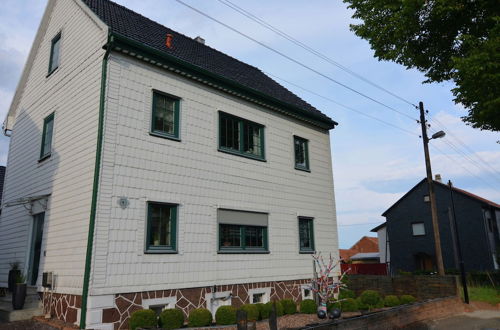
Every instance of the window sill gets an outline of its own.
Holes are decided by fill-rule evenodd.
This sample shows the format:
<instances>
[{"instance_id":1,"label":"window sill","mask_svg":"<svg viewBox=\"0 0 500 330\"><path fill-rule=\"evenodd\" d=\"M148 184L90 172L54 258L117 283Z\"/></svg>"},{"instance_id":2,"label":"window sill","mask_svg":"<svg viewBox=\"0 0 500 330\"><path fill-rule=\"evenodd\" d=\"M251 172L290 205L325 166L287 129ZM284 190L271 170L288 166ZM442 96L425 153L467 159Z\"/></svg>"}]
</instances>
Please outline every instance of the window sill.
<instances>
[{"instance_id":1,"label":"window sill","mask_svg":"<svg viewBox=\"0 0 500 330\"><path fill-rule=\"evenodd\" d=\"M52 74L58 70L59 66L50 71L48 73L46 76L46 78L50 77Z\"/></svg>"},{"instance_id":2,"label":"window sill","mask_svg":"<svg viewBox=\"0 0 500 330\"><path fill-rule=\"evenodd\" d=\"M294 166L295 170L298 170L310 173L311 171L310 169L302 167L295 166L295 168Z\"/></svg>"},{"instance_id":3,"label":"window sill","mask_svg":"<svg viewBox=\"0 0 500 330\"><path fill-rule=\"evenodd\" d=\"M263 162L267 162L268 161L264 158L261 158L256 156L252 156L252 155L239 152L228 149L220 148L219 146L218 151L221 152L238 156L242 157L259 161Z\"/></svg>"},{"instance_id":4,"label":"window sill","mask_svg":"<svg viewBox=\"0 0 500 330\"><path fill-rule=\"evenodd\" d=\"M177 136L173 135L169 135L150 131L149 134L149 135L162 138L171 140L179 142L181 142L181 139Z\"/></svg>"},{"instance_id":5,"label":"window sill","mask_svg":"<svg viewBox=\"0 0 500 330\"><path fill-rule=\"evenodd\" d=\"M178 254L178 252L177 250L165 248L166 249L146 249L144 252L144 254Z\"/></svg>"},{"instance_id":6,"label":"window sill","mask_svg":"<svg viewBox=\"0 0 500 330\"><path fill-rule=\"evenodd\" d=\"M313 250L301 250L300 249L299 254L313 254L316 252Z\"/></svg>"},{"instance_id":7,"label":"window sill","mask_svg":"<svg viewBox=\"0 0 500 330\"><path fill-rule=\"evenodd\" d=\"M39 158L38 163L42 163L43 162L51 157L51 153L48 154Z\"/></svg>"},{"instance_id":8,"label":"window sill","mask_svg":"<svg viewBox=\"0 0 500 330\"><path fill-rule=\"evenodd\" d=\"M220 254L270 254L270 251L266 250L218 250L217 253Z\"/></svg>"}]
</instances>

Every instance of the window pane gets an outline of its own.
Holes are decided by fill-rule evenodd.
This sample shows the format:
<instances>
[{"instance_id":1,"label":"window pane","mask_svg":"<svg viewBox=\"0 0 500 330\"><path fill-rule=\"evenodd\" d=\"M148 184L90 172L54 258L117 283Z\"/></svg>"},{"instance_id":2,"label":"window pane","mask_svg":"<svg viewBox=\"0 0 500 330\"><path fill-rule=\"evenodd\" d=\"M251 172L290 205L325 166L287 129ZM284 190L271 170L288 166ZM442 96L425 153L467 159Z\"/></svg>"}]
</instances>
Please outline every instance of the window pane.
<instances>
[{"instance_id":1,"label":"window pane","mask_svg":"<svg viewBox=\"0 0 500 330\"><path fill-rule=\"evenodd\" d=\"M225 225L221 224L220 227L220 247L222 248L241 247L241 227L236 225Z\"/></svg>"},{"instance_id":2,"label":"window pane","mask_svg":"<svg viewBox=\"0 0 500 330\"><path fill-rule=\"evenodd\" d=\"M263 248L264 246L264 242L263 237L264 227L246 226L245 229L245 244L247 248Z\"/></svg>"},{"instance_id":3,"label":"window pane","mask_svg":"<svg viewBox=\"0 0 500 330\"><path fill-rule=\"evenodd\" d=\"M52 140L53 132L54 118L54 114L52 114L47 117L44 120L43 132L41 149L40 158L50 155L51 151Z\"/></svg>"},{"instance_id":4,"label":"window pane","mask_svg":"<svg viewBox=\"0 0 500 330\"><path fill-rule=\"evenodd\" d=\"M261 137L261 127L257 126L250 123L244 123L243 128L244 126L244 143L243 150L244 152L252 154L256 156L262 156Z\"/></svg>"},{"instance_id":5,"label":"window pane","mask_svg":"<svg viewBox=\"0 0 500 330\"><path fill-rule=\"evenodd\" d=\"M227 148L235 150L239 150L239 125L238 120L228 117L221 116L220 125L220 139L221 147Z\"/></svg>"},{"instance_id":6,"label":"window pane","mask_svg":"<svg viewBox=\"0 0 500 330\"><path fill-rule=\"evenodd\" d=\"M312 221L311 219L299 219L299 236L300 250L312 250L314 249L313 242Z\"/></svg>"},{"instance_id":7,"label":"window pane","mask_svg":"<svg viewBox=\"0 0 500 330\"><path fill-rule=\"evenodd\" d=\"M297 138L294 139L295 159L295 164L298 168L299 167L307 168L308 164L307 163L307 158L306 145L307 141Z\"/></svg>"},{"instance_id":8,"label":"window pane","mask_svg":"<svg viewBox=\"0 0 500 330\"><path fill-rule=\"evenodd\" d=\"M49 68L49 73L56 69L59 65L59 61L60 41L60 35L58 35L52 40L51 49L50 59Z\"/></svg>"},{"instance_id":9,"label":"window pane","mask_svg":"<svg viewBox=\"0 0 500 330\"><path fill-rule=\"evenodd\" d=\"M153 131L158 132L170 134L174 134L175 126L174 128L175 118L175 109L177 100L168 97L160 94L155 93L154 96L153 122Z\"/></svg>"},{"instance_id":10,"label":"window pane","mask_svg":"<svg viewBox=\"0 0 500 330\"><path fill-rule=\"evenodd\" d=\"M149 246L171 246L171 230L172 220L171 222L172 207L171 206L155 204L150 204L150 231Z\"/></svg>"},{"instance_id":11,"label":"window pane","mask_svg":"<svg viewBox=\"0 0 500 330\"><path fill-rule=\"evenodd\" d=\"M412 226L413 235L416 236L426 235L425 234L425 228L424 223L413 223Z\"/></svg>"}]
</instances>

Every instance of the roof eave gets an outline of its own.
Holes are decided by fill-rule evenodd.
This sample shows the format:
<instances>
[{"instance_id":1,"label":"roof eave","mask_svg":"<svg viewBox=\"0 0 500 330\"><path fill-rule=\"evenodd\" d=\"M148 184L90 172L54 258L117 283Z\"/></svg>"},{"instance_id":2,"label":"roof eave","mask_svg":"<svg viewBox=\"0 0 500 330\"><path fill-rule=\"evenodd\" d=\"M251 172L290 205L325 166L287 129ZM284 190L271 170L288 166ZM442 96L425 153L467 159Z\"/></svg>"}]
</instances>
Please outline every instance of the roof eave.
<instances>
[{"instance_id":1,"label":"roof eave","mask_svg":"<svg viewBox=\"0 0 500 330\"><path fill-rule=\"evenodd\" d=\"M287 114L313 125L328 130L333 129L338 123L326 116L321 116L306 110L290 104L221 76L153 48L137 41L124 36L115 32L111 32L112 42L112 50L118 51L135 57L173 72L178 73L184 76L231 94L238 96L247 100ZM191 75L176 69L180 68L191 73ZM166 64L159 63L159 58Z\"/></svg>"}]
</instances>

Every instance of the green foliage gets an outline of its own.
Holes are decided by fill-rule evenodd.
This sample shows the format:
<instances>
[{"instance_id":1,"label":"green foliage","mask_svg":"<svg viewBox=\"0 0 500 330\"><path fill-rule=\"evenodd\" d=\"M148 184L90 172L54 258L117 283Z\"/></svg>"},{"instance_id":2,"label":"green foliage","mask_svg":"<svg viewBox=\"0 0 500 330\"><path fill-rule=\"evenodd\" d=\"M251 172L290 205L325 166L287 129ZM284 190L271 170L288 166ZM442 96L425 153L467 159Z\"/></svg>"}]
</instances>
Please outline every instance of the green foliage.
<instances>
[{"instance_id":1,"label":"green foliage","mask_svg":"<svg viewBox=\"0 0 500 330\"><path fill-rule=\"evenodd\" d=\"M212 321L212 315L210 311L204 308L198 308L200 309L195 309L190 311L188 319L188 326L191 327L200 327L207 326L211 325Z\"/></svg>"},{"instance_id":2,"label":"green foliage","mask_svg":"<svg viewBox=\"0 0 500 330\"><path fill-rule=\"evenodd\" d=\"M26 276L22 273L21 272L17 274L15 279L15 283L18 284L22 284L26 283Z\"/></svg>"},{"instance_id":3,"label":"green foliage","mask_svg":"<svg viewBox=\"0 0 500 330\"><path fill-rule=\"evenodd\" d=\"M346 298L346 299L339 302L339 307L335 306L336 308L340 308L342 312L355 312L359 310L357 300L356 300L353 298Z\"/></svg>"},{"instance_id":4,"label":"green foliage","mask_svg":"<svg viewBox=\"0 0 500 330\"><path fill-rule=\"evenodd\" d=\"M394 295L389 295L384 298L384 305L387 307L393 307L399 305L400 305L400 301L398 297Z\"/></svg>"},{"instance_id":5,"label":"green foliage","mask_svg":"<svg viewBox=\"0 0 500 330\"><path fill-rule=\"evenodd\" d=\"M166 309L161 312L159 317L161 325L163 329L177 329L182 327L184 323L184 316L183 312L179 309Z\"/></svg>"},{"instance_id":6,"label":"green foliage","mask_svg":"<svg viewBox=\"0 0 500 330\"><path fill-rule=\"evenodd\" d=\"M260 303L256 303L258 304L255 304L259 311L259 320L265 319L269 318L269 317L271 310L271 306L267 304Z\"/></svg>"},{"instance_id":7,"label":"green foliage","mask_svg":"<svg viewBox=\"0 0 500 330\"><path fill-rule=\"evenodd\" d=\"M217 309L215 316L217 326L218 325L228 325L235 324L237 321L236 312L237 312L236 308L235 308L231 306L222 306Z\"/></svg>"},{"instance_id":8,"label":"green foliage","mask_svg":"<svg viewBox=\"0 0 500 330\"><path fill-rule=\"evenodd\" d=\"M355 298L355 292L351 290L346 289L342 289L339 294L339 295L338 299L340 300L348 298Z\"/></svg>"},{"instance_id":9,"label":"green foliage","mask_svg":"<svg viewBox=\"0 0 500 330\"><path fill-rule=\"evenodd\" d=\"M309 314L316 314L317 310L317 305L314 300L310 299L306 299L300 302L300 313Z\"/></svg>"},{"instance_id":10,"label":"green foliage","mask_svg":"<svg viewBox=\"0 0 500 330\"><path fill-rule=\"evenodd\" d=\"M18 261L12 261L14 262L10 262L9 265L11 270L19 270L20 264L20 262Z\"/></svg>"},{"instance_id":11,"label":"green foliage","mask_svg":"<svg viewBox=\"0 0 500 330\"><path fill-rule=\"evenodd\" d=\"M275 304L276 304L276 315L279 316L283 316L284 314L284 310L283 306L280 301L277 301L273 302L269 302L264 305L270 306L269 307L270 312L272 309L272 305Z\"/></svg>"},{"instance_id":12,"label":"green foliage","mask_svg":"<svg viewBox=\"0 0 500 330\"><path fill-rule=\"evenodd\" d=\"M247 314L247 319L250 321L257 321L259 318L259 311L258 307L254 304L244 304L246 305L242 305L239 309L245 311Z\"/></svg>"},{"instance_id":13,"label":"green foliage","mask_svg":"<svg viewBox=\"0 0 500 330\"><path fill-rule=\"evenodd\" d=\"M367 290L363 291L359 298L360 298L363 303L369 307L369 309L375 308L379 306L382 300L382 299L380 295L377 291L371 290Z\"/></svg>"},{"instance_id":14,"label":"green foliage","mask_svg":"<svg viewBox=\"0 0 500 330\"><path fill-rule=\"evenodd\" d=\"M500 290L492 287L486 287L482 286L484 287L469 287L468 289L469 293L469 297L471 301L481 301L486 302L495 306L500 303Z\"/></svg>"},{"instance_id":15,"label":"green foliage","mask_svg":"<svg viewBox=\"0 0 500 330\"><path fill-rule=\"evenodd\" d=\"M397 271L398 275L407 276L413 275L412 272L400 270Z\"/></svg>"},{"instance_id":16,"label":"green foliage","mask_svg":"<svg viewBox=\"0 0 500 330\"><path fill-rule=\"evenodd\" d=\"M358 308L358 310L362 311L369 310L370 308L370 306L364 303L361 299L361 297L359 297L355 299L356 304Z\"/></svg>"},{"instance_id":17,"label":"green foliage","mask_svg":"<svg viewBox=\"0 0 500 330\"><path fill-rule=\"evenodd\" d=\"M152 310L146 309L148 310L138 310L132 313L132 314L129 320L129 327L131 330L135 330L137 328L152 328L157 326L158 322L158 320L155 312Z\"/></svg>"},{"instance_id":18,"label":"green foliage","mask_svg":"<svg viewBox=\"0 0 500 330\"><path fill-rule=\"evenodd\" d=\"M414 303L416 300L416 298L411 295L403 295L399 297L401 305L402 304L407 304Z\"/></svg>"},{"instance_id":19,"label":"green foliage","mask_svg":"<svg viewBox=\"0 0 500 330\"><path fill-rule=\"evenodd\" d=\"M280 301L283 307L285 315L286 314L295 314L297 311L297 306L293 300L289 299L284 299Z\"/></svg>"},{"instance_id":20,"label":"green foliage","mask_svg":"<svg viewBox=\"0 0 500 330\"><path fill-rule=\"evenodd\" d=\"M426 82L434 82L453 81L457 87L451 90L455 97L454 101L463 105L468 111L468 115L462 118L467 123L477 128L500 132L500 12L497 0L417 1L371 0L344 0L354 12L353 18L360 20L360 24L351 25L351 29L360 37L368 41L379 60L393 61L408 68L415 68L424 73L427 78Z\"/></svg>"}]
</instances>

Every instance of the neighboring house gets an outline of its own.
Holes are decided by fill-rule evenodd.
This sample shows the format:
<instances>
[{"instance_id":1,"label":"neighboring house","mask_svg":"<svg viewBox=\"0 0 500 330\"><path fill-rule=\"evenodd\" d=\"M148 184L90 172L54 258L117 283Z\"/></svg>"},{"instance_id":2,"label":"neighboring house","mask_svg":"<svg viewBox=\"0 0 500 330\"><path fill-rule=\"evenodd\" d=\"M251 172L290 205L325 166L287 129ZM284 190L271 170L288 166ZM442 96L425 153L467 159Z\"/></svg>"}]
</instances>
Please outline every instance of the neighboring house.
<instances>
[{"instance_id":1,"label":"neighboring house","mask_svg":"<svg viewBox=\"0 0 500 330\"><path fill-rule=\"evenodd\" d=\"M338 255L338 245L329 130L335 127L335 122L255 68L205 45L201 38L191 39L108 0L50 0L45 12L3 127L11 136L0 228L0 286L7 286L8 263L19 260L30 284L42 292L42 273L51 272L55 278L53 293L43 293L44 308L61 320L94 329L126 328L131 312L143 308L160 309L178 307L187 314L192 308L205 307L214 311L219 305L263 302L286 297L297 301L312 295L307 285L313 273L311 253L317 251Z\"/></svg>"},{"instance_id":2,"label":"neighboring house","mask_svg":"<svg viewBox=\"0 0 500 330\"><path fill-rule=\"evenodd\" d=\"M379 254L379 252L370 252L368 253L358 253L350 257L350 261L354 264L376 264L380 263Z\"/></svg>"},{"instance_id":3,"label":"neighboring house","mask_svg":"<svg viewBox=\"0 0 500 330\"><path fill-rule=\"evenodd\" d=\"M385 263L389 264L390 262L390 258L389 241L387 236L386 223L382 223L382 224L372 229L371 232L373 232L377 233L378 241L379 255L380 263Z\"/></svg>"},{"instance_id":4,"label":"neighboring house","mask_svg":"<svg viewBox=\"0 0 500 330\"><path fill-rule=\"evenodd\" d=\"M387 244L390 250L390 269L393 274L400 270L405 271L435 270L435 249L427 180L423 179L386 211L382 214L386 219ZM457 228L465 267L466 271L487 271L499 269L498 256L500 245L500 205L458 188L453 188L453 199L455 204ZM459 265L454 243L455 238L452 219L453 214L449 187L438 181L434 181L440 235L443 259L445 269L458 269ZM384 234L382 225L371 230ZM384 239L379 235L379 240Z\"/></svg>"},{"instance_id":5,"label":"neighboring house","mask_svg":"<svg viewBox=\"0 0 500 330\"><path fill-rule=\"evenodd\" d=\"M345 262L349 262L351 259L351 257L359 253L375 253L379 252L378 239L375 237L364 236L359 240L349 249L339 249L340 258Z\"/></svg>"}]
</instances>

